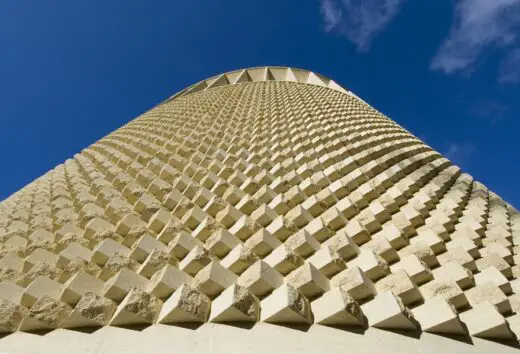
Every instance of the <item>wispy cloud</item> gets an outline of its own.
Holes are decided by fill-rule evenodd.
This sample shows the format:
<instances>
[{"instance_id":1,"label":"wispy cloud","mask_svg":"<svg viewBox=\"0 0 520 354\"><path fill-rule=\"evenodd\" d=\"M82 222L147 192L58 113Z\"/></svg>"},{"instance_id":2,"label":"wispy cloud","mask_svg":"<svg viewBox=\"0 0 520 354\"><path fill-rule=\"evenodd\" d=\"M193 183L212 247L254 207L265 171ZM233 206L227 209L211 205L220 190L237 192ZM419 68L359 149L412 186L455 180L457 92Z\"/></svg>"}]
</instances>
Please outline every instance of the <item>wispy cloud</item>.
<instances>
[{"instance_id":1,"label":"wispy cloud","mask_svg":"<svg viewBox=\"0 0 520 354\"><path fill-rule=\"evenodd\" d=\"M479 97L479 98L471 102L469 106L469 113L474 116L480 118L490 121L491 123L495 123L503 119L507 114L509 110L508 106L494 99L486 97Z\"/></svg>"},{"instance_id":2,"label":"wispy cloud","mask_svg":"<svg viewBox=\"0 0 520 354\"><path fill-rule=\"evenodd\" d=\"M390 22L398 13L400 6L407 0L320 0L322 13L326 31L336 32L346 37L357 46L358 50L363 51L367 51L370 47L372 41L375 36L386 28Z\"/></svg>"},{"instance_id":3,"label":"wispy cloud","mask_svg":"<svg viewBox=\"0 0 520 354\"><path fill-rule=\"evenodd\" d=\"M445 157L452 161L454 163L460 166L464 166L472 156L475 153L476 149L474 144L470 142L464 142L460 143L456 142L452 142L448 144L446 152L444 153Z\"/></svg>"},{"instance_id":4,"label":"wispy cloud","mask_svg":"<svg viewBox=\"0 0 520 354\"><path fill-rule=\"evenodd\" d=\"M520 26L520 0L458 0L455 10L454 21L448 37L441 46L431 63L431 69L443 71L447 74L472 69L477 60L487 48L498 47L508 50L516 42L517 31ZM505 72L509 72L509 61L504 62ZM509 81L509 74L501 75L502 80ZM515 57L510 59L518 64L520 58Z\"/></svg>"},{"instance_id":5,"label":"wispy cloud","mask_svg":"<svg viewBox=\"0 0 520 354\"><path fill-rule=\"evenodd\" d=\"M520 83L520 48L510 52L502 61L500 66L499 75L499 81L505 83Z\"/></svg>"}]
</instances>

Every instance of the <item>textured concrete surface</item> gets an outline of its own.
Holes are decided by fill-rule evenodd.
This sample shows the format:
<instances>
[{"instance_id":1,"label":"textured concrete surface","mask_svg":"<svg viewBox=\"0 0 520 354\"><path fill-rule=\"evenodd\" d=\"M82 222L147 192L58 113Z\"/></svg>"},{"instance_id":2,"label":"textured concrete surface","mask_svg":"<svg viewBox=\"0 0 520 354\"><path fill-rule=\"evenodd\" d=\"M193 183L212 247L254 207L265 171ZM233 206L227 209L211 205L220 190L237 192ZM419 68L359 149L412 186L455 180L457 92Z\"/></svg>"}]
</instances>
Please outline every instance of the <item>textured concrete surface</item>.
<instances>
[{"instance_id":1,"label":"textured concrete surface","mask_svg":"<svg viewBox=\"0 0 520 354\"><path fill-rule=\"evenodd\" d=\"M264 323L258 323L252 327L239 327L207 323L197 329L163 325L155 325L140 331L117 327L103 327L92 333L85 333L63 329L59 329L45 335L21 332L17 332L0 340L0 352L23 354L71 353L88 354L104 353L117 354L152 353L156 354L183 353L233 354L290 353L314 353L318 352L331 353L378 353L435 354L439 353L454 354L477 353L518 353L518 349L508 345L473 337L470 341L458 340L425 332L418 336L408 335L372 328L365 331L354 332L338 328L317 325L297 329Z\"/></svg>"},{"instance_id":2,"label":"textured concrete surface","mask_svg":"<svg viewBox=\"0 0 520 354\"><path fill-rule=\"evenodd\" d=\"M16 346L29 341L31 348L57 347L67 353L98 345L102 352L126 351L124 347L146 349L145 343L156 343L158 352L171 345L169 335L185 351L231 352L266 351L278 341L262 339L275 335L293 351L315 352L319 342L334 352L349 342L376 351L426 352L435 348L451 350L511 348L476 338L516 344L520 335L520 268L519 264L520 214L505 201L407 131L334 82L315 73L297 69L266 67L235 71L205 80L185 89L72 157L0 203L0 332L9 334L0 340L0 346L19 353ZM312 324L334 325L357 327L356 334ZM94 334L63 330L101 326ZM148 326L142 333L114 327ZM165 325L204 324L196 330ZM308 331L294 331L293 326L311 326ZM52 331L44 336L29 334L38 330ZM219 325L215 323L239 324L247 329ZM392 331L407 331L415 335L402 336ZM457 337L451 339L430 333Z\"/></svg>"}]
</instances>

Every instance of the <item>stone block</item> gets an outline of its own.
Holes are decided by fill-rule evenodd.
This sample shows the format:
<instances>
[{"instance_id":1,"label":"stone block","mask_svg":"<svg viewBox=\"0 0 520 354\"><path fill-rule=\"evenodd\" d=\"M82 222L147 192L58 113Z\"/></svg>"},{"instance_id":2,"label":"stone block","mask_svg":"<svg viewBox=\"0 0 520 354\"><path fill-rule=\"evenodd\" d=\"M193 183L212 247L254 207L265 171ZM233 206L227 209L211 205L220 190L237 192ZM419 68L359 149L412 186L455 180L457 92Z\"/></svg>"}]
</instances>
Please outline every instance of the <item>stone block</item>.
<instances>
[{"instance_id":1,"label":"stone block","mask_svg":"<svg viewBox=\"0 0 520 354\"><path fill-rule=\"evenodd\" d=\"M404 270L399 270L385 277L377 282L376 285L377 292L380 293L391 291L392 293L400 298L404 305L411 305L419 302L423 300L421 293L416 285Z\"/></svg>"},{"instance_id":2,"label":"stone block","mask_svg":"<svg viewBox=\"0 0 520 354\"><path fill-rule=\"evenodd\" d=\"M390 274L390 269L388 264L383 258L376 254L371 250L363 250L359 255L348 263L348 267L355 266L359 267L372 281L375 281L389 274Z\"/></svg>"},{"instance_id":3,"label":"stone block","mask_svg":"<svg viewBox=\"0 0 520 354\"><path fill-rule=\"evenodd\" d=\"M267 297L261 301L261 320L264 322L285 324L283 323L296 324L310 324L312 320L310 305L307 299L302 295L293 287L287 284L284 284L275 290Z\"/></svg>"},{"instance_id":4,"label":"stone block","mask_svg":"<svg viewBox=\"0 0 520 354\"><path fill-rule=\"evenodd\" d=\"M504 293L504 294L508 295L512 293L511 283L505 278L503 274L494 267L488 267L479 273L475 275L475 283L478 285L490 282L494 284L500 288Z\"/></svg>"},{"instance_id":5,"label":"stone block","mask_svg":"<svg viewBox=\"0 0 520 354\"><path fill-rule=\"evenodd\" d=\"M212 217L208 216L196 227L196 229L191 232L191 236L201 241L201 242L205 242L214 232L220 229L223 229L223 226L216 222Z\"/></svg>"},{"instance_id":6,"label":"stone block","mask_svg":"<svg viewBox=\"0 0 520 354\"><path fill-rule=\"evenodd\" d=\"M40 263L44 263L50 266L54 266L58 259L58 255L41 248L34 250L27 258L26 256L23 268L24 272L28 272L35 264Z\"/></svg>"},{"instance_id":7,"label":"stone block","mask_svg":"<svg viewBox=\"0 0 520 354\"><path fill-rule=\"evenodd\" d=\"M270 224L273 220L277 218L279 215L267 205L264 204L259 207L251 214L251 218L257 223L263 227L265 227Z\"/></svg>"},{"instance_id":8,"label":"stone block","mask_svg":"<svg viewBox=\"0 0 520 354\"><path fill-rule=\"evenodd\" d=\"M435 279L450 281L456 282L459 287L464 290L474 286L475 282L472 272L466 268L457 263L452 261L445 264L435 269L433 272Z\"/></svg>"},{"instance_id":9,"label":"stone block","mask_svg":"<svg viewBox=\"0 0 520 354\"><path fill-rule=\"evenodd\" d=\"M307 262L312 264L322 273L327 277L330 278L343 270L347 267L341 256L335 251L330 247L324 246L310 257L307 260Z\"/></svg>"},{"instance_id":10,"label":"stone block","mask_svg":"<svg viewBox=\"0 0 520 354\"><path fill-rule=\"evenodd\" d=\"M172 222L173 218L174 218L170 213L163 209L159 209L150 219L148 223L148 228L154 232L158 234L165 228L168 223Z\"/></svg>"},{"instance_id":11,"label":"stone block","mask_svg":"<svg viewBox=\"0 0 520 354\"><path fill-rule=\"evenodd\" d=\"M274 249L281 245L281 241L263 228L256 232L246 241L245 241L244 245L253 251L256 255L260 257L264 257L268 254Z\"/></svg>"},{"instance_id":12,"label":"stone block","mask_svg":"<svg viewBox=\"0 0 520 354\"><path fill-rule=\"evenodd\" d=\"M421 286L420 290L425 300L431 299L436 297L440 297L447 301L455 308L459 311L465 309L470 305L465 294L461 289L455 282L451 280L439 279L435 279Z\"/></svg>"},{"instance_id":13,"label":"stone block","mask_svg":"<svg viewBox=\"0 0 520 354\"><path fill-rule=\"evenodd\" d=\"M367 318L369 326L384 329L395 330L414 331L418 329L418 324L414 318L412 312L404 306L400 299L388 290L387 292L379 293L373 300L361 305L361 309Z\"/></svg>"},{"instance_id":14,"label":"stone block","mask_svg":"<svg viewBox=\"0 0 520 354\"><path fill-rule=\"evenodd\" d=\"M469 332L472 336L489 339L509 340L514 338L514 335L511 331L505 319L491 303L487 302L483 302L460 315L460 319L467 327Z\"/></svg>"},{"instance_id":15,"label":"stone block","mask_svg":"<svg viewBox=\"0 0 520 354\"><path fill-rule=\"evenodd\" d=\"M203 247L203 243L199 240L193 237L185 231L178 232L168 246L169 254L173 256L177 259L181 260L192 250L196 247Z\"/></svg>"},{"instance_id":16,"label":"stone block","mask_svg":"<svg viewBox=\"0 0 520 354\"><path fill-rule=\"evenodd\" d=\"M147 288L149 292L160 299L164 299L168 297L178 288L185 283L189 284L192 282L193 278L188 274L171 265L167 264L161 269L156 272L151 278L148 284Z\"/></svg>"},{"instance_id":17,"label":"stone block","mask_svg":"<svg viewBox=\"0 0 520 354\"><path fill-rule=\"evenodd\" d=\"M91 250L87 248L76 243L69 243L67 247L60 252L56 265L61 268L63 268L70 262L75 260L80 259L86 262L89 262L91 258Z\"/></svg>"},{"instance_id":18,"label":"stone block","mask_svg":"<svg viewBox=\"0 0 520 354\"><path fill-rule=\"evenodd\" d=\"M207 250L199 246L194 247L179 264L179 268L192 276L196 275L199 271L211 262L215 258Z\"/></svg>"},{"instance_id":19,"label":"stone block","mask_svg":"<svg viewBox=\"0 0 520 354\"><path fill-rule=\"evenodd\" d=\"M284 283L284 277L278 272L263 261L259 260L242 273L238 279L237 284L248 288L251 293L260 298L264 297L280 286Z\"/></svg>"},{"instance_id":20,"label":"stone block","mask_svg":"<svg viewBox=\"0 0 520 354\"><path fill-rule=\"evenodd\" d=\"M167 253L154 249L148 256L139 268L138 271L139 274L148 278L150 278L153 274L166 265L170 265L177 266L178 261L174 257Z\"/></svg>"},{"instance_id":21,"label":"stone block","mask_svg":"<svg viewBox=\"0 0 520 354\"><path fill-rule=\"evenodd\" d=\"M241 212L233 206L228 204L221 210L216 214L215 218L217 222L223 225L228 229L233 225L243 216L242 212Z\"/></svg>"},{"instance_id":22,"label":"stone block","mask_svg":"<svg viewBox=\"0 0 520 354\"><path fill-rule=\"evenodd\" d=\"M118 306L109 323L112 326L123 326L147 324L151 324L155 322L161 309L162 302L154 296L138 288L133 288L125 297Z\"/></svg>"},{"instance_id":23,"label":"stone block","mask_svg":"<svg viewBox=\"0 0 520 354\"><path fill-rule=\"evenodd\" d=\"M347 224L343 230L344 231L345 231L348 237L351 238L356 245L360 246L370 240L370 235L366 229L366 228L361 225L358 221L352 220L347 223Z\"/></svg>"},{"instance_id":24,"label":"stone block","mask_svg":"<svg viewBox=\"0 0 520 354\"><path fill-rule=\"evenodd\" d=\"M259 318L260 308L259 301L247 288L234 284L229 287L220 294L211 304L211 314L209 320L210 322L223 323L238 323L249 322L253 323L257 322Z\"/></svg>"},{"instance_id":25,"label":"stone block","mask_svg":"<svg viewBox=\"0 0 520 354\"><path fill-rule=\"evenodd\" d=\"M201 209L197 206L193 206L191 210L184 214L181 220L183 224L187 227L192 231L196 229L198 225L204 221L208 215Z\"/></svg>"},{"instance_id":26,"label":"stone block","mask_svg":"<svg viewBox=\"0 0 520 354\"><path fill-rule=\"evenodd\" d=\"M329 279L312 264L310 263L306 263L295 270L288 275L286 279L287 283L293 286L300 293L309 299L313 299L321 295L325 292L329 290L330 286L329 283Z\"/></svg>"},{"instance_id":27,"label":"stone block","mask_svg":"<svg viewBox=\"0 0 520 354\"><path fill-rule=\"evenodd\" d=\"M338 287L336 287L331 289L318 299L312 302L311 305L312 312L314 316L314 322L322 325L339 326L364 326L364 318L360 307L356 301L349 295L347 291Z\"/></svg>"},{"instance_id":28,"label":"stone block","mask_svg":"<svg viewBox=\"0 0 520 354\"><path fill-rule=\"evenodd\" d=\"M250 237L255 233L261 229L261 226L255 222L252 218L246 215L241 216L236 222L229 230L230 233L234 235L239 239L243 241L247 240Z\"/></svg>"},{"instance_id":29,"label":"stone block","mask_svg":"<svg viewBox=\"0 0 520 354\"><path fill-rule=\"evenodd\" d=\"M75 274L65 282L61 295L59 299L64 302L71 306L75 306L82 297L87 293L93 293L99 295L103 293L104 282L93 276L83 271L80 271Z\"/></svg>"},{"instance_id":30,"label":"stone block","mask_svg":"<svg viewBox=\"0 0 520 354\"><path fill-rule=\"evenodd\" d=\"M301 257L288 247L285 245L281 245L274 250L268 256L264 258L265 263L266 263L283 275L286 275L295 269L304 264L303 258Z\"/></svg>"},{"instance_id":31,"label":"stone block","mask_svg":"<svg viewBox=\"0 0 520 354\"><path fill-rule=\"evenodd\" d=\"M91 257L91 261L101 266L102 266L107 262L109 258L116 254L119 254L125 257L129 256L131 252L130 249L111 239L105 239L96 245L96 246L92 251Z\"/></svg>"},{"instance_id":32,"label":"stone block","mask_svg":"<svg viewBox=\"0 0 520 354\"><path fill-rule=\"evenodd\" d=\"M81 298L74 308L74 309L62 324L63 328L97 327L106 326L116 310L117 306L115 302L100 295L87 292Z\"/></svg>"},{"instance_id":33,"label":"stone block","mask_svg":"<svg viewBox=\"0 0 520 354\"><path fill-rule=\"evenodd\" d=\"M50 296L44 295L35 302L30 308L26 316L22 320L19 327L19 330L24 331L32 331L52 329L60 328L65 319L68 318L72 310L67 304L61 302Z\"/></svg>"},{"instance_id":34,"label":"stone block","mask_svg":"<svg viewBox=\"0 0 520 354\"><path fill-rule=\"evenodd\" d=\"M311 255L315 252L321 248L320 244L307 230L303 229L291 236L286 240L285 245L292 249L296 253L301 256L305 258Z\"/></svg>"},{"instance_id":35,"label":"stone block","mask_svg":"<svg viewBox=\"0 0 520 354\"><path fill-rule=\"evenodd\" d=\"M157 250L163 252L167 252L167 248L164 244L148 234L144 234L133 244L131 252L129 256L130 258L135 260L139 262L143 262L153 251Z\"/></svg>"},{"instance_id":36,"label":"stone block","mask_svg":"<svg viewBox=\"0 0 520 354\"><path fill-rule=\"evenodd\" d=\"M203 323L207 321L211 307L209 298L199 291L186 284L183 284L164 303L162 307L157 321L164 324L175 323Z\"/></svg>"},{"instance_id":37,"label":"stone block","mask_svg":"<svg viewBox=\"0 0 520 354\"><path fill-rule=\"evenodd\" d=\"M375 286L371 279L358 267L354 266L344 270L332 278L330 284L333 287L339 287L344 290L353 298L357 301L364 301L373 298L377 293Z\"/></svg>"},{"instance_id":38,"label":"stone block","mask_svg":"<svg viewBox=\"0 0 520 354\"><path fill-rule=\"evenodd\" d=\"M197 274L193 280L192 286L200 291L210 298L213 299L221 293L225 289L232 285L238 278L233 272L223 267L220 263L213 261L201 270Z\"/></svg>"},{"instance_id":39,"label":"stone block","mask_svg":"<svg viewBox=\"0 0 520 354\"><path fill-rule=\"evenodd\" d=\"M209 250L213 254L218 257L221 258L225 257L233 248L242 242L233 234L224 228L220 228L215 231L212 234L205 242L205 248Z\"/></svg>"},{"instance_id":40,"label":"stone block","mask_svg":"<svg viewBox=\"0 0 520 354\"><path fill-rule=\"evenodd\" d=\"M420 324L422 331L433 333L453 335L459 335L464 336L466 332L455 309L446 301L439 297L435 297L428 300L423 304L417 307L412 310L414 317Z\"/></svg>"},{"instance_id":41,"label":"stone block","mask_svg":"<svg viewBox=\"0 0 520 354\"><path fill-rule=\"evenodd\" d=\"M432 273L428 266L423 262L414 254L411 254L404 257L402 257L400 261L394 264L390 267L392 272L396 272L402 270L406 272L413 282L419 285L423 284L433 279Z\"/></svg>"},{"instance_id":42,"label":"stone block","mask_svg":"<svg viewBox=\"0 0 520 354\"><path fill-rule=\"evenodd\" d=\"M2 315L0 319L0 333L4 334L13 332L17 331L24 316L27 311L16 303L11 302L3 298L0 301L0 309L2 309Z\"/></svg>"},{"instance_id":43,"label":"stone block","mask_svg":"<svg viewBox=\"0 0 520 354\"><path fill-rule=\"evenodd\" d=\"M470 305L474 308L481 302L487 301L495 306L500 313L504 315L510 313L512 310L510 302L508 298L500 289L500 288L493 283L489 282L485 282L479 284L472 288L465 291L465 293Z\"/></svg>"},{"instance_id":44,"label":"stone block","mask_svg":"<svg viewBox=\"0 0 520 354\"><path fill-rule=\"evenodd\" d=\"M105 283L103 291L103 296L119 303L133 288L146 289L148 283L148 279L130 270L123 268Z\"/></svg>"},{"instance_id":45,"label":"stone block","mask_svg":"<svg viewBox=\"0 0 520 354\"><path fill-rule=\"evenodd\" d=\"M39 276L29 284L24 290L20 300L20 304L27 308L29 308L39 300L45 296L59 301L61 295L62 289L62 284L45 276Z\"/></svg>"},{"instance_id":46,"label":"stone block","mask_svg":"<svg viewBox=\"0 0 520 354\"><path fill-rule=\"evenodd\" d=\"M302 229L307 232L319 242L323 242L329 238L334 235L334 231L328 227L322 218L316 218Z\"/></svg>"},{"instance_id":47,"label":"stone block","mask_svg":"<svg viewBox=\"0 0 520 354\"><path fill-rule=\"evenodd\" d=\"M9 281L0 282L0 299L13 303L17 305L21 304L22 294L23 296L24 289L13 282Z\"/></svg>"},{"instance_id":48,"label":"stone block","mask_svg":"<svg viewBox=\"0 0 520 354\"><path fill-rule=\"evenodd\" d=\"M248 248L241 244L239 244L231 250L227 256L219 263L226 268L236 274L239 275L247 269L251 265L257 261L260 258Z\"/></svg>"}]
</instances>

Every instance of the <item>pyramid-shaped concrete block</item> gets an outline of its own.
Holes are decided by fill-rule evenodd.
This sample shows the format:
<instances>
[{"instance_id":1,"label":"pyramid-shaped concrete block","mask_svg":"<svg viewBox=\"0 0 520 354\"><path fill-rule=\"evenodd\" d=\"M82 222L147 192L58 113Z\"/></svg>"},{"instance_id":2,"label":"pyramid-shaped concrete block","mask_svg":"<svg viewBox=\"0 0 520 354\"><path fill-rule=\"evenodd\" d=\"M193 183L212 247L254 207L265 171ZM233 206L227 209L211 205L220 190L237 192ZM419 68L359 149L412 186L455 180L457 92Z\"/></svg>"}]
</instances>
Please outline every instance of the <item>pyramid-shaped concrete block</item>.
<instances>
[{"instance_id":1,"label":"pyramid-shaped concrete block","mask_svg":"<svg viewBox=\"0 0 520 354\"><path fill-rule=\"evenodd\" d=\"M192 285L194 287L212 299L219 295L224 290L234 283L238 279L237 275L232 272L221 265L220 263L213 261L200 271L193 280Z\"/></svg>"},{"instance_id":2,"label":"pyramid-shaped concrete block","mask_svg":"<svg viewBox=\"0 0 520 354\"><path fill-rule=\"evenodd\" d=\"M234 284L224 291L212 302L209 321L219 323L228 323L255 322L258 320L260 307L259 300L244 287Z\"/></svg>"},{"instance_id":3,"label":"pyramid-shaped concrete block","mask_svg":"<svg viewBox=\"0 0 520 354\"><path fill-rule=\"evenodd\" d=\"M76 305L79 300L87 293L92 293L100 295L103 293L104 282L93 276L83 271L80 271L72 276L63 286L63 290L60 297L60 300L72 306Z\"/></svg>"},{"instance_id":4,"label":"pyramid-shaped concrete block","mask_svg":"<svg viewBox=\"0 0 520 354\"><path fill-rule=\"evenodd\" d=\"M21 322L23 318L27 313L26 309L10 301L4 299L0 299L0 306L2 315L0 318L0 333L9 333L17 331Z\"/></svg>"},{"instance_id":5,"label":"pyramid-shaped concrete block","mask_svg":"<svg viewBox=\"0 0 520 354\"><path fill-rule=\"evenodd\" d=\"M31 306L27 314L21 321L19 329L23 331L33 331L60 328L62 324L72 311L71 307L64 303L47 296L43 296Z\"/></svg>"},{"instance_id":6,"label":"pyramid-shaped concrete block","mask_svg":"<svg viewBox=\"0 0 520 354\"><path fill-rule=\"evenodd\" d=\"M420 291L425 299L430 299L439 296L447 301L458 310L466 308L469 304L466 295L454 281L448 280L435 279L431 281L420 287Z\"/></svg>"},{"instance_id":7,"label":"pyramid-shaped concrete block","mask_svg":"<svg viewBox=\"0 0 520 354\"><path fill-rule=\"evenodd\" d=\"M148 291L155 296L161 299L164 299L168 297L178 288L185 283L191 283L193 279L190 275L171 265L166 265L154 274L151 278L148 284Z\"/></svg>"},{"instance_id":8,"label":"pyramid-shaped concrete block","mask_svg":"<svg viewBox=\"0 0 520 354\"><path fill-rule=\"evenodd\" d=\"M278 247L282 243L278 239L266 230L262 228L251 236L244 244L247 247L253 251L256 255L260 257L264 257L268 254L274 249Z\"/></svg>"},{"instance_id":9,"label":"pyramid-shaped concrete block","mask_svg":"<svg viewBox=\"0 0 520 354\"><path fill-rule=\"evenodd\" d=\"M303 257L306 258L308 257L320 249L321 245L307 230L303 229L289 237L284 244L291 248L294 252Z\"/></svg>"},{"instance_id":10,"label":"pyramid-shaped concrete block","mask_svg":"<svg viewBox=\"0 0 520 354\"><path fill-rule=\"evenodd\" d=\"M398 330L409 330L413 331L418 329L418 325L413 316L412 312L404 306L400 299L389 291L380 293L372 300L361 306L363 312L366 316L370 326L383 329Z\"/></svg>"},{"instance_id":11,"label":"pyramid-shaped concrete block","mask_svg":"<svg viewBox=\"0 0 520 354\"><path fill-rule=\"evenodd\" d=\"M44 297L48 297L57 300L60 298L63 287L63 285L56 281L46 276L39 276L26 287L23 293L20 301L21 305L30 308L40 299Z\"/></svg>"},{"instance_id":12,"label":"pyramid-shaped concrete block","mask_svg":"<svg viewBox=\"0 0 520 354\"><path fill-rule=\"evenodd\" d=\"M261 260L259 260L251 266L244 272L240 276L236 284L246 287L251 293L260 298L262 298L270 293L275 289L281 286L284 282L284 277L277 271Z\"/></svg>"},{"instance_id":13,"label":"pyramid-shaped concrete block","mask_svg":"<svg viewBox=\"0 0 520 354\"><path fill-rule=\"evenodd\" d=\"M298 255L291 249L285 245L281 245L271 252L266 258L265 256L264 261L281 274L286 275L300 266L304 264L303 258Z\"/></svg>"},{"instance_id":14,"label":"pyramid-shaped concrete block","mask_svg":"<svg viewBox=\"0 0 520 354\"><path fill-rule=\"evenodd\" d=\"M97 327L101 327L107 325L112 317L118 305L113 301L100 295L92 293L85 293L76 305L68 317L62 324L63 328Z\"/></svg>"},{"instance_id":15,"label":"pyramid-shaped concrete block","mask_svg":"<svg viewBox=\"0 0 520 354\"><path fill-rule=\"evenodd\" d=\"M361 309L355 300L343 289L337 287L331 289L318 299L311 303L312 312L314 316L314 322L322 325L343 326L361 326L365 323Z\"/></svg>"},{"instance_id":16,"label":"pyramid-shaped concrete block","mask_svg":"<svg viewBox=\"0 0 520 354\"><path fill-rule=\"evenodd\" d=\"M484 302L461 314L461 320L467 327L469 332L472 336L490 339L496 339L509 340L514 338L514 334L512 333L506 320L490 302Z\"/></svg>"},{"instance_id":17,"label":"pyramid-shaped concrete block","mask_svg":"<svg viewBox=\"0 0 520 354\"><path fill-rule=\"evenodd\" d=\"M400 298L404 305L409 305L420 302L423 300L422 294L421 293L416 285L406 272L402 270L395 272L380 280L376 283L376 287L377 291L382 293L387 291L391 291L392 293Z\"/></svg>"},{"instance_id":18,"label":"pyramid-shaped concrete block","mask_svg":"<svg viewBox=\"0 0 520 354\"><path fill-rule=\"evenodd\" d=\"M144 289L148 286L148 279L128 269L123 268L105 283L103 293L102 295L117 302L123 300L126 296L133 288Z\"/></svg>"},{"instance_id":19,"label":"pyramid-shaped concrete block","mask_svg":"<svg viewBox=\"0 0 520 354\"><path fill-rule=\"evenodd\" d=\"M332 278L330 283L332 287L339 287L346 291L352 297L357 301L362 301L374 297L377 293L374 283L371 280L359 267L351 267L353 268L348 268L338 274Z\"/></svg>"},{"instance_id":20,"label":"pyramid-shaped concrete block","mask_svg":"<svg viewBox=\"0 0 520 354\"><path fill-rule=\"evenodd\" d=\"M182 260L191 250L197 246L203 247L203 243L186 232L184 231L179 231L174 237L171 241L168 246L169 253L177 259Z\"/></svg>"},{"instance_id":21,"label":"pyramid-shaped concrete block","mask_svg":"<svg viewBox=\"0 0 520 354\"><path fill-rule=\"evenodd\" d=\"M154 323L158 316L162 306L162 302L154 296L138 288L133 288L118 306L109 323L109 325L116 326L126 326L133 325L150 324Z\"/></svg>"},{"instance_id":22,"label":"pyramid-shaped concrete block","mask_svg":"<svg viewBox=\"0 0 520 354\"><path fill-rule=\"evenodd\" d=\"M143 276L149 278L154 274L160 269L167 265L177 266L178 261L174 257L169 254L159 250L155 248L148 256L139 268L138 273Z\"/></svg>"},{"instance_id":23,"label":"pyramid-shaped concrete block","mask_svg":"<svg viewBox=\"0 0 520 354\"><path fill-rule=\"evenodd\" d=\"M174 292L172 296L165 301L162 307L157 321L164 324L173 323L201 323L206 322L209 315L211 303L208 297L199 291L186 284L183 284Z\"/></svg>"},{"instance_id":24,"label":"pyramid-shaped concrete block","mask_svg":"<svg viewBox=\"0 0 520 354\"><path fill-rule=\"evenodd\" d=\"M254 252L247 247L242 244L240 244L232 249L227 256L219 263L223 266L234 273L238 275L242 273L258 260L260 259Z\"/></svg>"},{"instance_id":25,"label":"pyramid-shaped concrete block","mask_svg":"<svg viewBox=\"0 0 520 354\"><path fill-rule=\"evenodd\" d=\"M289 274L286 278L287 283L294 287L296 290L309 299L314 299L330 289L329 279L311 263L305 263L305 264Z\"/></svg>"},{"instance_id":26,"label":"pyramid-shaped concrete block","mask_svg":"<svg viewBox=\"0 0 520 354\"><path fill-rule=\"evenodd\" d=\"M457 335L465 335L466 332L454 307L445 300L440 297L436 297L426 301L425 303L417 307L412 310L414 317L419 323L423 331L433 333Z\"/></svg>"},{"instance_id":27,"label":"pyramid-shaped concrete block","mask_svg":"<svg viewBox=\"0 0 520 354\"><path fill-rule=\"evenodd\" d=\"M268 297L261 301L261 319L263 322L284 324L307 324L311 323L311 313L309 301L294 288L290 285L284 284L271 293Z\"/></svg>"}]
</instances>

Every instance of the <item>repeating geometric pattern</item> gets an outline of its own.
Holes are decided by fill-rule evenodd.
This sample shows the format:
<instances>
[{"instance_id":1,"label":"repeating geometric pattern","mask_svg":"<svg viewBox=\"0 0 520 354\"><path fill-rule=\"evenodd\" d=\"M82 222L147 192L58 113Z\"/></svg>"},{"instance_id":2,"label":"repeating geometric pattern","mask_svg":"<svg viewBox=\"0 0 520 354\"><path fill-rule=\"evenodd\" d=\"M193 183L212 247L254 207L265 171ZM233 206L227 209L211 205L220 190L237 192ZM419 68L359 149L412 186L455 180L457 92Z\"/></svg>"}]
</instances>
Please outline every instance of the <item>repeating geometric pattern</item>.
<instances>
[{"instance_id":1,"label":"repeating geometric pattern","mask_svg":"<svg viewBox=\"0 0 520 354\"><path fill-rule=\"evenodd\" d=\"M394 122L331 81L313 73L279 68L263 68L228 73L192 86L88 147L0 203L0 332L29 331L44 329L191 322L258 322L347 326L367 326L395 330L409 330L514 340L520 336L520 214L506 202Z\"/></svg>"}]
</instances>

